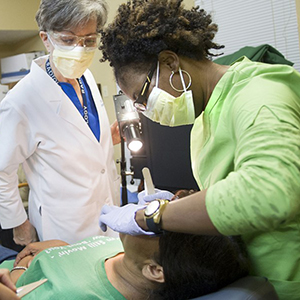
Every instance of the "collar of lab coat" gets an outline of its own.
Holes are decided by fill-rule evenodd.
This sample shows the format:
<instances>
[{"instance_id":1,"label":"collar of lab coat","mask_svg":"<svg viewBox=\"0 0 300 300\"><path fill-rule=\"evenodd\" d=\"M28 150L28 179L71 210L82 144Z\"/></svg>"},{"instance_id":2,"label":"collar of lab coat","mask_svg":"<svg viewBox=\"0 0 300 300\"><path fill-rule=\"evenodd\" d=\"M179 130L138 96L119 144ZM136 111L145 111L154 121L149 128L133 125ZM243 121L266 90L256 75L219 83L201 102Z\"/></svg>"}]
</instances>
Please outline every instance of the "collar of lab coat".
<instances>
[{"instance_id":1,"label":"collar of lab coat","mask_svg":"<svg viewBox=\"0 0 300 300\"><path fill-rule=\"evenodd\" d=\"M92 140L94 142L99 143L95 137L93 133L75 106L72 102L57 83L41 68L42 64L45 64L49 56L43 56L33 61L31 66L30 73L31 77L33 81L32 83L35 89L42 99L43 99L49 103L52 109L62 118L73 125ZM91 90L92 95L96 106L99 117L99 121L101 122L100 111L100 103L96 100L101 98L99 91L95 89L96 84L92 85L93 76L88 69L84 74L84 75Z\"/></svg>"}]
</instances>

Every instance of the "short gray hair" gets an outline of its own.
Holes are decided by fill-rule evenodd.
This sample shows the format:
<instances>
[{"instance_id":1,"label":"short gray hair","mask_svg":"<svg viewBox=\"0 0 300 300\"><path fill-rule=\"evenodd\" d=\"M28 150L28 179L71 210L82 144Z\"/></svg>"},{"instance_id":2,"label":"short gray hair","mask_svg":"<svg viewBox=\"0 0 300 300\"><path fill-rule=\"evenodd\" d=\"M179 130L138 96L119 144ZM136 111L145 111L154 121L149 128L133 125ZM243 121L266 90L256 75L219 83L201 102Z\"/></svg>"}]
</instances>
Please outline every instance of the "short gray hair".
<instances>
[{"instance_id":1,"label":"short gray hair","mask_svg":"<svg viewBox=\"0 0 300 300\"><path fill-rule=\"evenodd\" d=\"M57 31L70 30L78 26L85 26L89 20L95 19L97 23L97 31L99 32L106 22L107 20L108 9L107 4L105 0L41 0L39 8L36 14L36 20L41 31Z\"/></svg>"}]
</instances>

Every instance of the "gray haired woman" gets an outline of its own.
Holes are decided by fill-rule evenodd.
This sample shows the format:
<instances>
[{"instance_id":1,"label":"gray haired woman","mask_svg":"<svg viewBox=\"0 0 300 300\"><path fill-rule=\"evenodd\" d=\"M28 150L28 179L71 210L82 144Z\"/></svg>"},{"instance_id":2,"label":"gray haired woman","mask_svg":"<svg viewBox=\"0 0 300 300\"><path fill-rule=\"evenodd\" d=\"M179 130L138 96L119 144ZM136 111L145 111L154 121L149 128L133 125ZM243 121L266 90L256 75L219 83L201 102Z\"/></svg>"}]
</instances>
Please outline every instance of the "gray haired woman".
<instances>
[{"instance_id":1,"label":"gray haired woman","mask_svg":"<svg viewBox=\"0 0 300 300\"><path fill-rule=\"evenodd\" d=\"M115 124L111 127L96 83L88 68L92 62L94 54L99 44L99 32L107 20L107 3L103 0L42 0L36 16L40 31L40 36L49 54L33 61L29 75L22 79L2 102L0 108L0 139L5 142L0 145L0 212L1 228L6 229L13 228L15 243L25 245L35 240L61 239L71 243L92 235L103 234L98 225L98 218L103 204L119 204L119 179L113 159L113 144L118 142L118 130ZM17 187L17 171L19 164L22 164L30 187L29 201L29 218L23 207Z\"/></svg>"}]
</instances>

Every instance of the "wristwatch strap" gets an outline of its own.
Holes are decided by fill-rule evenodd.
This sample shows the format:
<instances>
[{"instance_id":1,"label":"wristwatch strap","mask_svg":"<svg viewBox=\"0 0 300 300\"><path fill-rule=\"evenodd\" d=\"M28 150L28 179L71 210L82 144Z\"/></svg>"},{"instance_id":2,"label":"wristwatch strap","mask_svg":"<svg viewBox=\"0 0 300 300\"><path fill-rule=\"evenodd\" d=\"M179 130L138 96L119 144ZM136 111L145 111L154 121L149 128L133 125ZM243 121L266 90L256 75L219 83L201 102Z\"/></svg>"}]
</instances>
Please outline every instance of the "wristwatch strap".
<instances>
[{"instance_id":1,"label":"wristwatch strap","mask_svg":"<svg viewBox=\"0 0 300 300\"><path fill-rule=\"evenodd\" d=\"M157 210L149 216L148 214L146 217L146 212L145 210L144 218L146 222L146 224L149 230L157 234L159 234L163 233L163 229L161 227L161 220L162 214L166 207L166 206L169 202L169 200L163 199L157 199L152 202L157 201L159 202L159 206Z\"/></svg>"},{"instance_id":2,"label":"wristwatch strap","mask_svg":"<svg viewBox=\"0 0 300 300\"><path fill-rule=\"evenodd\" d=\"M146 218L146 223L149 230L150 231L155 233L158 234L162 233L164 231L160 228L160 224L155 223L153 219L154 218Z\"/></svg>"}]
</instances>

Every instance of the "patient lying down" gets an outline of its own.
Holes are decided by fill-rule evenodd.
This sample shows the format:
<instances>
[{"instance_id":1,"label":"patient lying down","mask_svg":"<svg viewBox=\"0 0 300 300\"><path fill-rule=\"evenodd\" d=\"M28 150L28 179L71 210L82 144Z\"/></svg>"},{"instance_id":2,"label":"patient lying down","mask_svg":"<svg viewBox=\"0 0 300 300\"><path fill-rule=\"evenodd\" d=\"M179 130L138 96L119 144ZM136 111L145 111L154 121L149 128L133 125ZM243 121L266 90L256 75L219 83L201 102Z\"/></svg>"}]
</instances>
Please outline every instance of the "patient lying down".
<instances>
[{"instance_id":1,"label":"patient lying down","mask_svg":"<svg viewBox=\"0 0 300 300\"><path fill-rule=\"evenodd\" d=\"M76 244L70 245L60 241L49 241L30 244L18 255L16 262L21 266L29 266L27 270L15 270L10 274L18 287L44 278L49 280L27 295L24 299L106 299L187 299L213 292L246 275L248 271L248 262L236 238L188 235L179 233L166 233L159 237L120 235L120 239L98 236L85 239ZM11 267L8 262L4 262L4 267Z\"/></svg>"}]
</instances>

